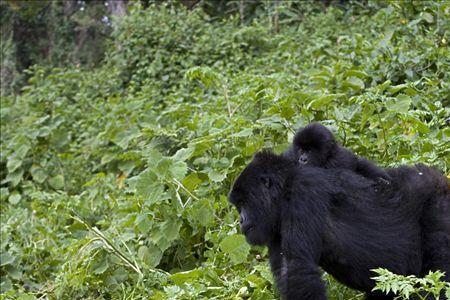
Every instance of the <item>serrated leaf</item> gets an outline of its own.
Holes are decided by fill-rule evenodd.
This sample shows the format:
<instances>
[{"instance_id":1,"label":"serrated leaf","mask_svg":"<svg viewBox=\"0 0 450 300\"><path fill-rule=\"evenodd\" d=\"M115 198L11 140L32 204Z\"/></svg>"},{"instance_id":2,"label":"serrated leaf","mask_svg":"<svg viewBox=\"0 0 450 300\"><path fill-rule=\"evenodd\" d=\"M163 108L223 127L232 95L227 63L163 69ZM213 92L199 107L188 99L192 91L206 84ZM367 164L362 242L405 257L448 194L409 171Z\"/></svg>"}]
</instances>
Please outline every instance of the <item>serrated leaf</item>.
<instances>
[{"instance_id":1,"label":"serrated leaf","mask_svg":"<svg viewBox=\"0 0 450 300\"><path fill-rule=\"evenodd\" d=\"M161 179L163 179L171 175L169 172L173 164L171 158L165 157L163 157L159 162L155 169L155 174Z\"/></svg>"},{"instance_id":2,"label":"serrated leaf","mask_svg":"<svg viewBox=\"0 0 450 300\"><path fill-rule=\"evenodd\" d=\"M220 249L224 252L230 255L231 260L234 264L238 264L246 261L248 255L250 250L250 246L247 243L244 236L239 234L235 234L227 237L220 243Z\"/></svg>"},{"instance_id":3,"label":"serrated leaf","mask_svg":"<svg viewBox=\"0 0 450 300\"><path fill-rule=\"evenodd\" d=\"M162 154L158 151L156 149L152 149L146 152L148 166L152 168L155 168L163 158Z\"/></svg>"},{"instance_id":4,"label":"serrated leaf","mask_svg":"<svg viewBox=\"0 0 450 300\"><path fill-rule=\"evenodd\" d=\"M179 235L179 231L181 226L181 221L173 218L163 222L153 229L150 238L154 244L158 246L162 250L160 251L165 251L171 244L174 240L178 239Z\"/></svg>"},{"instance_id":5,"label":"serrated leaf","mask_svg":"<svg viewBox=\"0 0 450 300\"><path fill-rule=\"evenodd\" d=\"M201 199L200 201L195 203L192 207L189 212L192 217L193 220L195 220L203 226L207 226L211 224L214 219L214 210L211 206L211 204L209 200L205 199Z\"/></svg>"},{"instance_id":6,"label":"serrated leaf","mask_svg":"<svg viewBox=\"0 0 450 300\"><path fill-rule=\"evenodd\" d=\"M140 232L144 234L148 234L151 228L152 224L152 223L148 215L148 213L142 213L137 216L135 222L137 228Z\"/></svg>"},{"instance_id":7,"label":"serrated leaf","mask_svg":"<svg viewBox=\"0 0 450 300\"><path fill-rule=\"evenodd\" d=\"M130 191L135 193L140 196L145 200L146 205L150 205L158 202L162 200L162 196L165 188L164 183L159 180L157 176L152 170L146 169L137 176L130 178L128 181L130 187Z\"/></svg>"}]
</instances>

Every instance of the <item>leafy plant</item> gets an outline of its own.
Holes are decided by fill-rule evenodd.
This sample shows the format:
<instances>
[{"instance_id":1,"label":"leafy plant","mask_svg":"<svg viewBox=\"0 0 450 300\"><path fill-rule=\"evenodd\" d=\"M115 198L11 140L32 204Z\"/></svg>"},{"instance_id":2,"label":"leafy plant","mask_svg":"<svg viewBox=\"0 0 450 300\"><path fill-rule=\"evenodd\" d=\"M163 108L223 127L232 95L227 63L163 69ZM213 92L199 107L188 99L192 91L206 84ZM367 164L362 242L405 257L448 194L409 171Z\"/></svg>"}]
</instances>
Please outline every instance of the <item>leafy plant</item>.
<instances>
[{"instance_id":1,"label":"leafy plant","mask_svg":"<svg viewBox=\"0 0 450 300\"><path fill-rule=\"evenodd\" d=\"M387 294L390 293L397 295L396 299L427 299L431 296L435 299L440 299L440 295L445 293L447 299L450 297L450 283L439 280L445 275L443 273L438 271L434 272L430 272L423 278L418 278L412 275L406 276L393 274L393 273L385 269L380 268L378 269L372 270L379 275L373 278L377 282L374 290L379 290Z\"/></svg>"}]
</instances>

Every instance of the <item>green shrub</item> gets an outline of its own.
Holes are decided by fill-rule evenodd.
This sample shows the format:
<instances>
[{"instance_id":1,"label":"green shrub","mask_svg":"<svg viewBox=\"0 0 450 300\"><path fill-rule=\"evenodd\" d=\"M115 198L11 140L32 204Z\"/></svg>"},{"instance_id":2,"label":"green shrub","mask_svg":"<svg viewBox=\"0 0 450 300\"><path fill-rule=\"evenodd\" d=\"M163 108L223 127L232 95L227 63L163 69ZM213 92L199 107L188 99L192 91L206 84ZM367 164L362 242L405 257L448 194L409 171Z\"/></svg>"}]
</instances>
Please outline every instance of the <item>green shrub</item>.
<instances>
[{"instance_id":1,"label":"green shrub","mask_svg":"<svg viewBox=\"0 0 450 300\"><path fill-rule=\"evenodd\" d=\"M430 299L431 296L434 299L440 299L440 295L446 294L446 298L450 298L450 283L441 281L441 278L445 275L441 272L430 272L423 278L418 278L412 275L408 276L397 275L385 269L379 269L373 270L379 275L373 278L378 282L374 290L379 290L385 293L391 293L398 295L395 299Z\"/></svg>"}]
</instances>

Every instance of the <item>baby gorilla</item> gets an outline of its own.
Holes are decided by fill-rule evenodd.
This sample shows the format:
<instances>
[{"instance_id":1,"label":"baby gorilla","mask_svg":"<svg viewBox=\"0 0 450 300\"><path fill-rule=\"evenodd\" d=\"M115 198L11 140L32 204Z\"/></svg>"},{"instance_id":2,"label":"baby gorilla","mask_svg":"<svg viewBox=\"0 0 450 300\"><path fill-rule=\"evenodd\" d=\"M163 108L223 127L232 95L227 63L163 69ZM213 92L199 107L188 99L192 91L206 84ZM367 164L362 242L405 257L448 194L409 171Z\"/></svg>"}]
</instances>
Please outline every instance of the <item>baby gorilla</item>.
<instances>
[{"instance_id":1,"label":"baby gorilla","mask_svg":"<svg viewBox=\"0 0 450 300\"><path fill-rule=\"evenodd\" d=\"M354 171L359 174L376 182L376 188L380 188L386 191L389 186L391 179L389 175L385 171L366 159L358 156L337 143L332 133L323 125L316 123L312 123L298 130L294 138L292 147L284 154L292 159L297 161L301 164L307 164L328 169L331 168L344 168Z\"/></svg>"},{"instance_id":2,"label":"baby gorilla","mask_svg":"<svg viewBox=\"0 0 450 300\"><path fill-rule=\"evenodd\" d=\"M229 196L229 201L239 210L241 230L250 244L268 245L271 268L283 299L326 300L325 286L321 278L320 267L349 287L366 292L366 299L390 299L394 297L371 291L374 286L372 269L380 267L388 269L397 274L424 276L428 271L440 269L446 273L446 280L450 280L450 195L447 186L447 179L434 169L419 165L415 167L400 167L389 171L398 189L388 196L381 196L373 190L371 181L347 169L326 169L305 165L299 168L297 163L284 156L265 152L257 154L236 180Z\"/></svg>"}]
</instances>

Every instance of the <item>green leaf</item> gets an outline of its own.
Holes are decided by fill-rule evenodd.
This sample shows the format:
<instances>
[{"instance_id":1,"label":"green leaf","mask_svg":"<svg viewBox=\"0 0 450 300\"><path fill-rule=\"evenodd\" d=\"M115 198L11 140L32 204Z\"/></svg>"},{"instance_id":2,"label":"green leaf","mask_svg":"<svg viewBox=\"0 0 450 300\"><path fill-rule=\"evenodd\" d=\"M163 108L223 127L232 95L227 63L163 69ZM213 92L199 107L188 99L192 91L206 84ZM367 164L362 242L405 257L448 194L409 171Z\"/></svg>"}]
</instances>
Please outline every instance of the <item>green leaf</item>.
<instances>
[{"instance_id":1,"label":"green leaf","mask_svg":"<svg viewBox=\"0 0 450 300\"><path fill-rule=\"evenodd\" d=\"M7 252L3 252L3 249L2 252L0 255L0 266L5 266L13 263L14 261L14 257L12 256Z\"/></svg>"},{"instance_id":2,"label":"green leaf","mask_svg":"<svg viewBox=\"0 0 450 300\"><path fill-rule=\"evenodd\" d=\"M157 266L160 262L161 259L163 255L163 252L157 246L153 245L148 245L150 246L143 246L139 247L138 252L138 256L148 267L153 268Z\"/></svg>"},{"instance_id":3,"label":"green leaf","mask_svg":"<svg viewBox=\"0 0 450 300\"><path fill-rule=\"evenodd\" d=\"M10 182L12 187L13 187L17 186L22 179L23 177L24 170L21 168L18 169L11 173L8 173L7 178L6 176L5 182Z\"/></svg>"},{"instance_id":4,"label":"green leaf","mask_svg":"<svg viewBox=\"0 0 450 300\"><path fill-rule=\"evenodd\" d=\"M152 223L149 217L148 213L143 213L138 215L135 221L136 226L140 232L144 234L148 234L150 231L152 224Z\"/></svg>"},{"instance_id":5,"label":"green leaf","mask_svg":"<svg viewBox=\"0 0 450 300\"><path fill-rule=\"evenodd\" d=\"M401 85L392 86L388 88L388 90L391 94L395 94L400 91L408 87L408 85L406 84L399 84Z\"/></svg>"},{"instance_id":6,"label":"green leaf","mask_svg":"<svg viewBox=\"0 0 450 300\"><path fill-rule=\"evenodd\" d=\"M238 264L246 261L248 255L250 250L250 247L245 240L244 236L239 234L235 234L227 237L220 243L220 249L224 252L230 255L231 260L234 264Z\"/></svg>"},{"instance_id":7,"label":"green leaf","mask_svg":"<svg viewBox=\"0 0 450 300\"><path fill-rule=\"evenodd\" d=\"M21 195L17 192L13 192L9 197L9 202L14 205L18 204L19 203L21 199Z\"/></svg>"},{"instance_id":8,"label":"green leaf","mask_svg":"<svg viewBox=\"0 0 450 300\"><path fill-rule=\"evenodd\" d=\"M253 135L253 129L251 128L246 128L239 132L232 134L231 137L248 137Z\"/></svg>"},{"instance_id":9,"label":"green leaf","mask_svg":"<svg viewBox=\"0 0 450 300\"><path fill-rule=\"evenodd\" d=\"M9 192L8 188L2 187L4 188L0 188L0 200L2 201L6 201L9 197Z\"/></svg>"},{"instance_id":10,"label":"green leaf","mask_svg":"<svg viewBox=\"0 0 450 300\"><path fill-rule=\"evenodd\" d=\"M356 70L352 69L354 70L349 70L345 72L345 77L349 77L366 78L370 76L365 72L360 70Z\"/></svg>"},{"instance_id":11,"label":"green leaf","mask_svg":"<svg viewBox=\"0 0 450 300\"><path fill-rule=\"evenodd\" d=\"M179 149L173 156L172 159L175 161L185 161L191 157L194 152L195 149L190 147L188 148Z\"/></svg>"},{"instance_id":12,"label":"green leaf","mask_svg":"<svg viewBox=\"0 0 450 300\"><path fill-rule=\"evenodd\" d=\"M23 274L21 270L19 270L19 268L10 264L11 265L6 266L5 268L7 272L9 277L16 280L20 280L23 278Z\"/></svg>"},{"instance_id":13,"label":"green leaf","mask_svg":"<svg viewBox=\"0 0 450 300\"><path fill-rule=\"evenodd\" d=\"M108 163L115 159L117 156L117 154L115 153L106 153L102 156L101 160L101 164L103 165Z\"/></svg>"},{"instance_id":14,"label":"green leaf","mask_svg":"<svg viewBox=\"0 0 450 300\"><path fill-rule=\"evenodd\" d=\"M194 270L191 270L183 272L179 272L171 275L170 278L176 285L180 285L187 282L193 282L201 276L202 274L201 270L197 269L192 269Z\"/></svg>"},{"instance_id":15,"label":"green leaf","mask_svg":"<svg viewBox=\"0 0 450 300\"><path fill-rule=\"evenodd\" d=\"M174 161L170 167L170 173L174 178L178 180L182 180L185 176L187 172L187 165L185 162L181 161Z\"/></svg>"},{"instance_id":16,"label":"green leaf","mask_svg":"<svg viewBox=\"0 0 450 300\"><path fill-rule=\"evenodd\" d=\"M316 100L311 101L308 107L314 109L319 109L323 108L327 105L331 103L335 98L335 95L324 95L320 97L315 99Z\"/></svg>"},{"instance_id":17,"label":"green leaf","mask_svg":"<svg viewBox=\"0 0 450 300\"><path fill-rule=\"evenodd\" d=\"M214 182L219 183L223 181L226 177L226 175L225 173L221 173L215 170L210 170L208 173L208 177Z\"/></svg>"},{"instance_id":18,"label":"green leaf","mask_svg":"<svg viewBox=\"0 0 450 300\"><path fill-rule=\"evenodd\" d=\"M17 170L22 164L22 160L17 158L14 156L13 156L9 158L7 162L7 166L8 172L13 172Z\"/></svg>"},{"instance_id":19,"label":"green leaf","mask_svg":"<svg viewBox=\"0 0 450 300\"><path fill-rule=\"evenodd\" d=\"M155 149L151 149L146 153L147 157L148 166L151 168L156 168L157 166L163 158L162 154L158 151Z\"/></svg>"},{"instance_id":20,"label":"green leaf","mask_svg":"<svg viewBox=\"0 0 450 300\"><path fill-rule=\"evenodd\" d=\"M398 113L407 113L412 102L410 97L404 94L401 94L397 96L397 97L386 102L386 108L391 111Z\"/></svg>"},{"instance_id":21,"label":"green leaf","mask_svg":"<svg viewBox=\"0 0 450 300\"><path fill-rule=\"evenodd\" d=\"M433 15L427 12L425 12L422 14L422 18L428 23L432 23L434 22L434 18Z\"/></svg>"},{"instance_id":22,"label":"green leaf","mask_svg":"<svg viewBox=\"0 0 450 300\"><path fill-rule=\"evenodd\" d=\"M33 178L33 180L41 184L47 179L48 175L43 168L37 166L33 166L30 170L30 172Z\"/></svg>"},{"instance_id":23,"label":"green leaf","mask_svg":"<svg viewBox=\"0 0 450 300\"><path fill-rule=\"evenodd\" d=\"M134 127L126 131L121 131L117 133L113 140L117 145L123 149L127 149L130 141L139 136L140 132L138 128Z\"/></svg>"},{"instance_id":24,"label":"green leaf","mask_svg":"<svg viewBox=\"0 0 450 300\"><path fill-rule=\"evenodd\" d=\"M355 77L349 77L349 78L345 80L343 85L347 87L349 87L356 90L363 90L365 87L364 81L359 78Z\"/></svg>"},{"instance_id":25,"label":"green leaf","mask_svg":"<svg viewBox=\"0 0 450 300\"><path fill-rule=\"evenodd\" d=\"M57 190L59 190L63 189L65 184L64 179L65 178L61 175L57 175L49 179L48 184L49 182L50 186Z\"/></svg>"},{"instance_id":26,"label":"green leaf","mask_svg":"<svg viewBox=\"0 0 450 300\"><path fill-rule=\"evenodd\" d=\"M100 261L93 266L94 270L93 269L94 274L102 274L107 270L109 266L108 261L106 257L103 257Z\"/></svg>"},{"instance_id":27,"label":"green leaf","mask_svg":"<svg viewBox=\"0 0 450 300\"><path fill-rule=\"evenodd\" d=\"M163 196L165 188L165 185L159 180L157 175L153 171L146 169L141 173L137 176L133 177L128 180L129 187L131 192L134 192L145 200L146 205L151 205L160 201L163 200Z\"/></svg>"},{"instance_id":28,"label":"green leaf","mask_svg":"<svg viewBox=\"0 0 450 300\"><path fill-rule=\"evenodd\" d=\"M211 206L210 200L206 199L202 199L199 201L194 203L192 207L189 211L190 215L191 215L193 220L195 220L203 226L207 226L209 225L213 222L214 218L214 210Z\"/></svg>"},{"instance_id":29,"label":"green leaf","mask_svg":"<svg viewBox=\"0 0 450 300\"><path fill-rule=\"evenodd\" d=\"M182 180L182 182L183 186L191 192L192 192L196 189L199 184L203 182L203 181L200 177L199 173L191 173Z\"/></svg>"},{"instance_id":30,"label":"green leaf","mask_svg":"<svg viewBox=\"0 0 450 300\"><path fill-rule=\"evenodd\" d=\"M162 250L160 251L164 251L170 246L173 241L179 238L179 232L181 225L181 220L175 219L170 219L164 222L163 222L153 229L151 235L150 233L150 238L154 244L158 246Z\"/></svg>"},{"instance_id":31,"label":"green leaf","mask_svg":"<svg viewBox=\"0 0 450 300\"><path fill-rule=\"evenodd\" d=\"M15 157L20 160L23 160L27 154L30 149L30 146L26 144L23 144L19 146L14 153Z\"/></svg>"}]
</instances>

